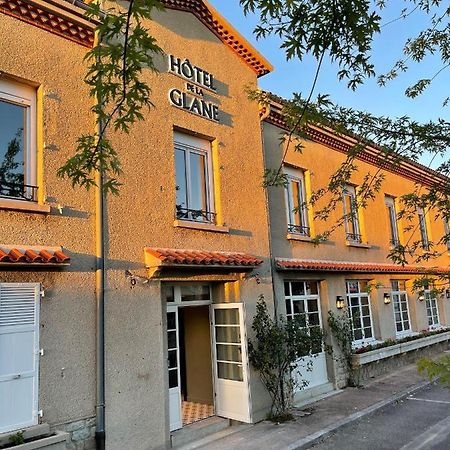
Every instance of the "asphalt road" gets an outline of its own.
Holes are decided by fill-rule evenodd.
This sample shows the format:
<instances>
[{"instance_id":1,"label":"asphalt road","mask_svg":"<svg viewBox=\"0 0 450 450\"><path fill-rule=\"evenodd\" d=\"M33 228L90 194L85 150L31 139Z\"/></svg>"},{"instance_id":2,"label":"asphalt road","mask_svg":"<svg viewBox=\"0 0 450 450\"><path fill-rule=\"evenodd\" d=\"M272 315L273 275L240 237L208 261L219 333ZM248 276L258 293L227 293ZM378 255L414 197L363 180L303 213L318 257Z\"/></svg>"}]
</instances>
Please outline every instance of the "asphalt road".
<instances>
[{"instance_id":1,"label":"asphalt road","mask_svg":"<svg viewBox=\"0 0 450 450\"><path fill-rule=\"evenodd\" d=\"M317 450L450 450L450 391L438 385L430 385L396 403L385 407L374 414L340 430L323 441L318 443L310 448Z\"/></svg>"}]
</instances>

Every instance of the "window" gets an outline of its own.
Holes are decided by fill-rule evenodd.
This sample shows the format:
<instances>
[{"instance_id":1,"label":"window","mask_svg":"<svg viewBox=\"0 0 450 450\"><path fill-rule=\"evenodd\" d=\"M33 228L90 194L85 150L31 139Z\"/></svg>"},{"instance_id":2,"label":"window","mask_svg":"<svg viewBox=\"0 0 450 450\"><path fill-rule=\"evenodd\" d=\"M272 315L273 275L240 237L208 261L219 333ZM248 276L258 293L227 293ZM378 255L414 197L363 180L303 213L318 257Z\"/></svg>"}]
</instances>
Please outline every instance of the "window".
<instances>
[{"instance_id":1,"label":"window","mask_svg":"<svg viewBox=\"0 0 450 450\"><path fill-rule=\"evenodd\" d=\"M211 160L211 145L209 141L180 133L175 132L175 157L176 179L176 215L177 219L199 222L214 223L215 221L213 193L212 167Z\"/></svg>"},{"instance_id":2,"label":"window","mask_svg":"<svg viewBox=\"0 0 450 450\"><path fill-rule=\"evenodd\" d=\"M424 293L428 322L429 329L433 329L440 328L440 323L438 307L437 301L436 294L435 290L427 286L425 287Z\"/></svg>"},{"instance_id":3,"label":"window","mask_svg":"<svg viewBox=\"0 0 450 450\"><path fill-rule=\"evenodd\" d=\"M409 314L408 299L404 280L391 280L391 287L392 291L391 294L393 302L394 315L396 327L396 332L397 338L405 334L409 334L411 332L411 328Z\"/></svg>"},{"instance_id":4,"label":"window","mask_svg":"<svg viewBox=\"0 0 450 450\"><path fill-rule=\"evenodd\" d=\"M352 186L347 185L343 191L343 201L345 220L345 224L346 238L348 242L355 243L362 243L362 237L360 233L360 229L358 217L358 208L357 204L355 188Z\"/></svg>"},{"instance_id":5,"label":"window","mask_svg":"<svg viewBox=\"0 0 450 450\"><path fill-rule=\"evenodd\" d=\"M363 281L352 280L346 282L347 302L353 330L353 343L356 345L363 345L372 341L374 341L374 337L371 314L370 299L367 289L367 282Z\"/></svg>"},{"instance_id":6,"label":"window","mask_svg":"<svg viewBox=\"0 0 450 450\"><path fill-rule=\"evenodd\" d=\"M394 198L386 196L385 199L385 204L387 209L390 227L390 244L393 246L399 246L399 239L397 219L397 215L395 206L395 202Z\"/></svg>"},{"instance_id":7,"label":"window","mask_svg":"<svg viewBox=\"0 0 450 450\"><path fill-rule=\"evenodd\" d=\"M297 281L295 282L285 282L284 285L285 290L286 312L287 320L297 320L300 326L309 329L307 330L316 329L321 330L320 302L318 282L314 281ZM312 349L313 354L319 353L323 350L321 347Z\"/></svg>"},{"instance_id":8,"label":"window","mask_svg":"<svg viewBox=\"0 0 450 450\"><path fill-rule=\"evenodd\" d=\"M419 223L420 232L421 236L422 248L425 250L429 250L429 242L427 229L426 225L426 221L425 214L422 208L418 208L417 210Z\"/></svg>"},{"instance_id":9,"label":"window","mask_svg":"<svg viewBox=\"0 0 450 450\"><path fill-rule=\"evenodd\" d=\"M287 179L286 194L287 215L288 225L288 232L310 237L310 228L308 222L308 214L306 202L306 195L305 190L304 175L302 171L293 169L285 168L284 171Z\"/></svg>"},{"instance_id":10,"label":"window","mask_svg":"<svg viewBox=\"0 0 450 450\"><path fill-rule=\"evenodd\" d=\"M450 230L449 219L444 217L444 230L446 237L446 243L447 249L450 253Z\"/></svg>"},{"instance_id":11,"label":"window","mask_svg":"<svg viewBox=\"0 0 450 450\"><path fill-rule=\"evenodd\" d=\"M2 198L37 201L36 172L36 133L35 129L36 115L36 94L34 89L28 86L2 79L0 83L0 197Z\"/></svg>"}]
</instances>

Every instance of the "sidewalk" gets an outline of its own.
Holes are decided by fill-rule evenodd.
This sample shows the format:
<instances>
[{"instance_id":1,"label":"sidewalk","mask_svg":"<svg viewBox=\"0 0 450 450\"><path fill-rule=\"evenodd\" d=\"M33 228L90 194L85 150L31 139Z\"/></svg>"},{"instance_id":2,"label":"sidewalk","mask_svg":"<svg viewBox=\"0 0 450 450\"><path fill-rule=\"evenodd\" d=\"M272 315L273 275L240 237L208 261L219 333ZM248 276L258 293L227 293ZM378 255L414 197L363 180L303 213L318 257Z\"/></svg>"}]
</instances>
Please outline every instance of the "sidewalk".
<instances>
[{"instance_id":1,"label":"sidewalk","mask_svg":"<svg viewBox=\"0 0 450 450\"><path fill-rule=\"evenodd\" d=\"M428 384L425 378L419 375L415 365L410 365L402 368L394 373L380 377L366 383L363 388L346 388L339 393L306 406L294 412L297 417L295 421L284 423L279 425L265 421L255 425L236 427L236 431L222 437L218 436L212 441L199 441L186 447L190 449L198 448L212 450L222 450L227 447L236 450L290 450L308 448L337 429L348 424L389 404ZM304 416L301 411L308 411L312 414Z\"/></svg>"}]
</instances>

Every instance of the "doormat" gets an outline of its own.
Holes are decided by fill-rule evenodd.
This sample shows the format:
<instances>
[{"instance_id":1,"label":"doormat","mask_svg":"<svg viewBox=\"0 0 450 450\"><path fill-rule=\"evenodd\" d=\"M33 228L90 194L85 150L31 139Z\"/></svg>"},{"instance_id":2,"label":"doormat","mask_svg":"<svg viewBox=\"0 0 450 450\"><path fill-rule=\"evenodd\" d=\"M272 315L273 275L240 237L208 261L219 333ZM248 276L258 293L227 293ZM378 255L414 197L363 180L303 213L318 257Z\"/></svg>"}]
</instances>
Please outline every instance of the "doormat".
<instances>
[{"instance_id":1,"label":"doormat","mask_svg":"<svg viewBox=\"0 0 450 450\"><path fill-rule=\"evenodd\" d=\"M182 410L183 424L184 426L193 423L210 417L214 415L214 409L213 405L204 404L184 401L182 403Z\"/></svg>"}]
</instances>

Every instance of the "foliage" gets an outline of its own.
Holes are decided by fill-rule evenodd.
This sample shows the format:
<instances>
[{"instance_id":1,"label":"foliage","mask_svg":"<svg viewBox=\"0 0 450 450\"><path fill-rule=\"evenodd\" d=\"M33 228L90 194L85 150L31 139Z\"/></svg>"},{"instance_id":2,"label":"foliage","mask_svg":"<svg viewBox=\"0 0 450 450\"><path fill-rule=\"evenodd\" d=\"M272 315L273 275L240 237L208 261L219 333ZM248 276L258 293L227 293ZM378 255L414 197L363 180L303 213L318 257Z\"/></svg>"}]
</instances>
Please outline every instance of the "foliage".
<instances>
[{"instance_id":1,"label":"foliage","mask_svg":"<svg viewBox=\"0 0 450 450\"><path fill-rule=\"evenodd\" d=\"M3 160L0 165L0 190L6 189L9 195L15 197L20 197L24 192L23 188L24 180L23 167L24 165L23 158L18 160L16 158L23 149L22 139L23 133L23 129L21 128L17 130L14 138L9 141L7 147Z\"/></svg>"},{"instance_id":2,"label":"foliage","mask_svg":"<svg viewBox=\"0 0 450 450\"><path fill-rule=\"evenodd\" d=\"M24 435L24 431L18 431L18 432L10 436L9 439L9 440L13 447L14 446L20 445L25 443Z\"/></svg>"},{"instance_id":3,"label":"foliage","mask_svg":"<svg viewBox=\"0 0 450 450\"><path fill-rule=\"evenodd\" d=\"M344 365L347 373L347 384L350 386L359 386L358 377L358 369L353 366L353 357L354 351L352 346L353 338L352 320L349 315L348 311L345 309L340 313L335 314L330 310L328 313L328 318L327 320L332 334L336 340L342 355L337 357L338 362Z\"/></svg>"},{"instance_id":4,"label":"foliage","mask_svg":"<svg viewBox=\"0 0 450 450\"><path fill-rule=\"evenodd\" d=\"M432 331L428 330L424 330L420 332L420 334L413 335L409 336L399 339L387 339L381 343L375 344L370 344L359 348L355 350L354 354L362 354L370 351L388 347L395 345L412 341L420 339L426 337L446 333L450 330L446 328L444 329L434 330Z\"/></svg>"},{"instance_id":5,"label":"foliage","mask_svg":"<svg viewBox=\"0 0 450 450\"><path fill-rule=\"evenodd\" d=\"M84 134L78 139L76 153L58 171L58 176L70 178L73 186L83 186L88 189L96 184L95 174L98 170L104 178L103 191L117 194L120 184L118 177L122 171L119 156L107 134L108 130L129 133L132 125L136 122L144 119L144 110L152 106L150 98L151 88L143 79L143 70L156 71L154 57L162 52L156 41L144 26L143 21L151 19L154 9L163 9L159 0L130 0L125 11L119 7L105 11L96 3L91 3L85 15L88 19L97 23L96 30L98 41L85 57L88 67L85 83L89 86L91 96L96 100L92 108L99 128L97 133Z\"/></svg>"},{"instance_id":6,"label":"foliage","mask_svg":"<svg viewBox=\"0 0 450 450\"><path fill-rule=\"evenodd\" d=\"M436 361L428 359L422 359L418 361L418 369L420 373L426 372L430 380L437 379L441 384L450 389L450 356L447 355L443 357Z\"/></svg>"},{"instance_id":7,"label":"foliage","mask_svg":"<svg viewBox=\"0 0 450 450\"><path fill-rule=\"evenodd\" d=\"M312 327L308 329L301 326L297 320L285 320L282 316L275 319L270 316L265 299L261 296L257 304L257 311L252 324L252 328L255 333L255 338L249 341L249 359L254 368L259 372L262 381L272 400L270 418L274 420L287 419L290 415L289 411L292 405L294 390L306 386L307 382L301 379L302 375L299 371L299 365L303 360L305 356L310 356L322 347L324 337L320 327ZM312 369L312 364L307 365L307 371Z\"/></svg>"}]
</instances>

